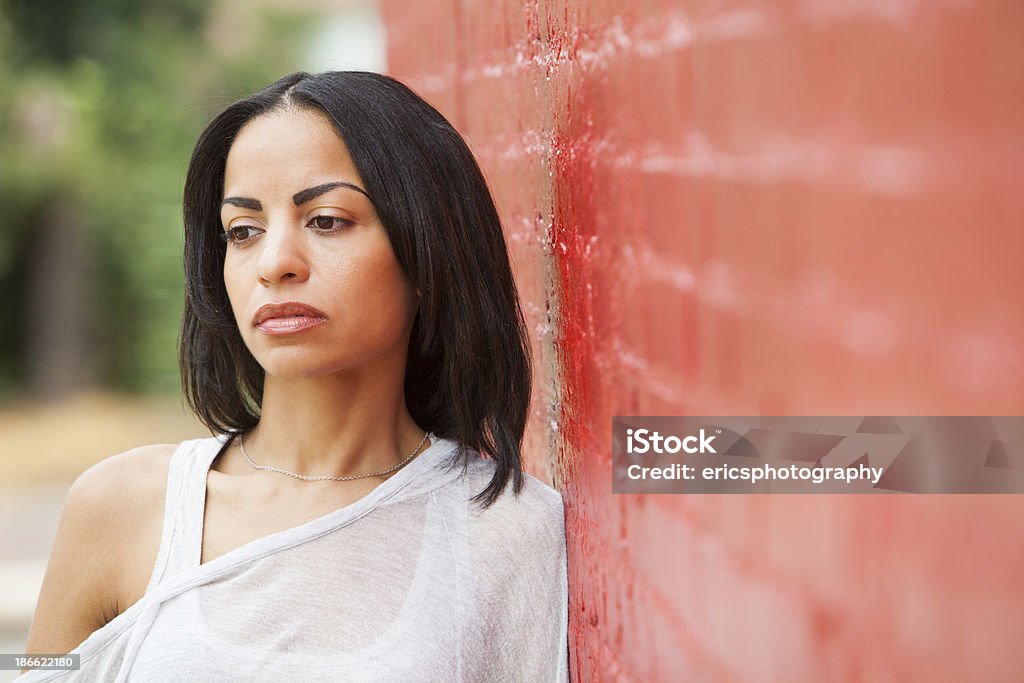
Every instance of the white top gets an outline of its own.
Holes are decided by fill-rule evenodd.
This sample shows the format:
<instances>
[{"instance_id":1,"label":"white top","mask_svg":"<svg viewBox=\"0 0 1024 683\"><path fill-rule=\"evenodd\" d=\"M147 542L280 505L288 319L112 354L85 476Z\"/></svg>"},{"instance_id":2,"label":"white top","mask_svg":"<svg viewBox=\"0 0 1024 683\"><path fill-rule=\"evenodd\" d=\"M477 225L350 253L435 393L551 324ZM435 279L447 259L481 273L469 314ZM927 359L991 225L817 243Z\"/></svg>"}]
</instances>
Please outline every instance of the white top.
<instances>
[{"instance_id":1,"label":"white top","mask_svg":"<svg viewBox=\"0 0 1024 683\"><path fill-rule=\"evenodd\" d=\"M207 472L228 438L221 436L182 442L170 463L163 535L152 577L144 597L71 650L82 655L80 671L27 671L17 681L213 682L218 681L424 681L564 682L568 681L566 552L563 503L559 493L529 474L517 499L510 483L491 507L483 511L468 498L481 491L489 480L495 464L471 450L468 468L448 465L458 452L456 442L435 437L429 448L362 499L299 526L258 539L200 566Z\"/></svg>"}]
</instances>

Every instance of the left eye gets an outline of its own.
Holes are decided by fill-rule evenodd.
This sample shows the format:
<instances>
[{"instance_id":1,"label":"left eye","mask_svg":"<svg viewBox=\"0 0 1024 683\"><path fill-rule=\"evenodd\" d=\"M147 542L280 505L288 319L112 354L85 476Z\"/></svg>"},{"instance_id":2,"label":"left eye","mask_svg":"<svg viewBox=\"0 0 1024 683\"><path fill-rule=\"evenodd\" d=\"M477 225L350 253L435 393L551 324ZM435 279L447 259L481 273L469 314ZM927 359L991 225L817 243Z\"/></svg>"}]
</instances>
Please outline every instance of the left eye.
<instances>
[{"instance_id":1,"label":"left eye","mask_svg":"<svg viewBox=\"0 0 1024 683\"><path fill-rule=\"evenodd\" d=\"M349 220L333 216L323 215L313 217L306 225L309 227L324 231L330 231L339 230L350 226L354 223Z\"/></svg>"}]
</instances>

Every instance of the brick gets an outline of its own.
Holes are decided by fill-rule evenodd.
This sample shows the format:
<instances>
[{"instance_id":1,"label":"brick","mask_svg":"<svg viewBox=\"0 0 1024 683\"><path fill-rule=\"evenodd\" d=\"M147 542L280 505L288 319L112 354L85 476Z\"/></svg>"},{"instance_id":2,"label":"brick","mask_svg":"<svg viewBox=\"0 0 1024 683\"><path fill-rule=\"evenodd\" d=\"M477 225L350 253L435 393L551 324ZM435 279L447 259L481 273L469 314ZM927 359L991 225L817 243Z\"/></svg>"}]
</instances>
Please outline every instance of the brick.
<instances>
[{"instance_id":1,"label":"brick","mask_svg":"<svg viewBox=\"0 0 1024 683\"><path fill-rule=\"evenodd\" d=\"M385 0L392 69L425 92L468 138L495 193L540 365L526 444L531 469L558 482L566 498L569 525L573 680L581 681L1013 680L1019 677L1021 620L1021 503L1014 498L611 496L609 419L616 414L1018 414L1024 407L1024 325L1020 178L1024 172L1021 2L707 2L538 0L405 3ZM545 400L561 397L561 423Z\"/></svg>"}]
</instances>

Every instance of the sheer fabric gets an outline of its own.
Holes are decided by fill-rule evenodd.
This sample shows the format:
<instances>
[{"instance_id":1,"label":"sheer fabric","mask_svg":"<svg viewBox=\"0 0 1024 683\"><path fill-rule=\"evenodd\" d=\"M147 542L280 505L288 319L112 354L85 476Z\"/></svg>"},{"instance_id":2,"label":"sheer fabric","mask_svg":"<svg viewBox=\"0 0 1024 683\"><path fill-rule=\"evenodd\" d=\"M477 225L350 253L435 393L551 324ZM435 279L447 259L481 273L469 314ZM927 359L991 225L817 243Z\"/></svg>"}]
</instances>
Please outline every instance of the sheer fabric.
<instances>
[{"instance_id":1,"label":"sheer fabric","mask_svg":"<svg viewBox=\"0 0 1024 683\"><path fill-rule=\"evenodd\" d=\"M254 541L200 566L207 471L227 440L224 436L182 442L171 461L162 541L149 587L141 600L94 633L73 651L82 654L80 671L30 671L18 678L19 683L42 681L318 681L531 681L567 681L567 576L563 504L560 494L529 474L518 498L509 487L489 509L482 511L468 499L485 487L495 464L471 451L467 469L462 470L455 441L435 438L428 449L361 500L299 526Z\"/></svg>"}]
</instances>

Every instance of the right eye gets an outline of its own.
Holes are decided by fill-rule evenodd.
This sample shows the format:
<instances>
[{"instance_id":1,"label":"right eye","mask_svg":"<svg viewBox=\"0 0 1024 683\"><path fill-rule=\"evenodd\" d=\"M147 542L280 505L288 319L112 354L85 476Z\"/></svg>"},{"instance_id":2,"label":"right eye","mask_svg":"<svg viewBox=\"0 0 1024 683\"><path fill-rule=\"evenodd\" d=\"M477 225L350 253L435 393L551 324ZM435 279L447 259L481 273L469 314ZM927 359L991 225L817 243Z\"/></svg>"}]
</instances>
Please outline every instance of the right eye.
<instances>
[{"instance_id":1,"label":"right eye","mask_svg":"<svg viewBox=\"0 0 1024 683\"><path fill-rule=\"evenodd\" d=\"M249 234L249 231L259 231L260 229L254 226L248 225L237 225L223 231L222 238L225 242L240 244L247 242L254 238L255 234Z\"/></svg>"}]
</instances>

